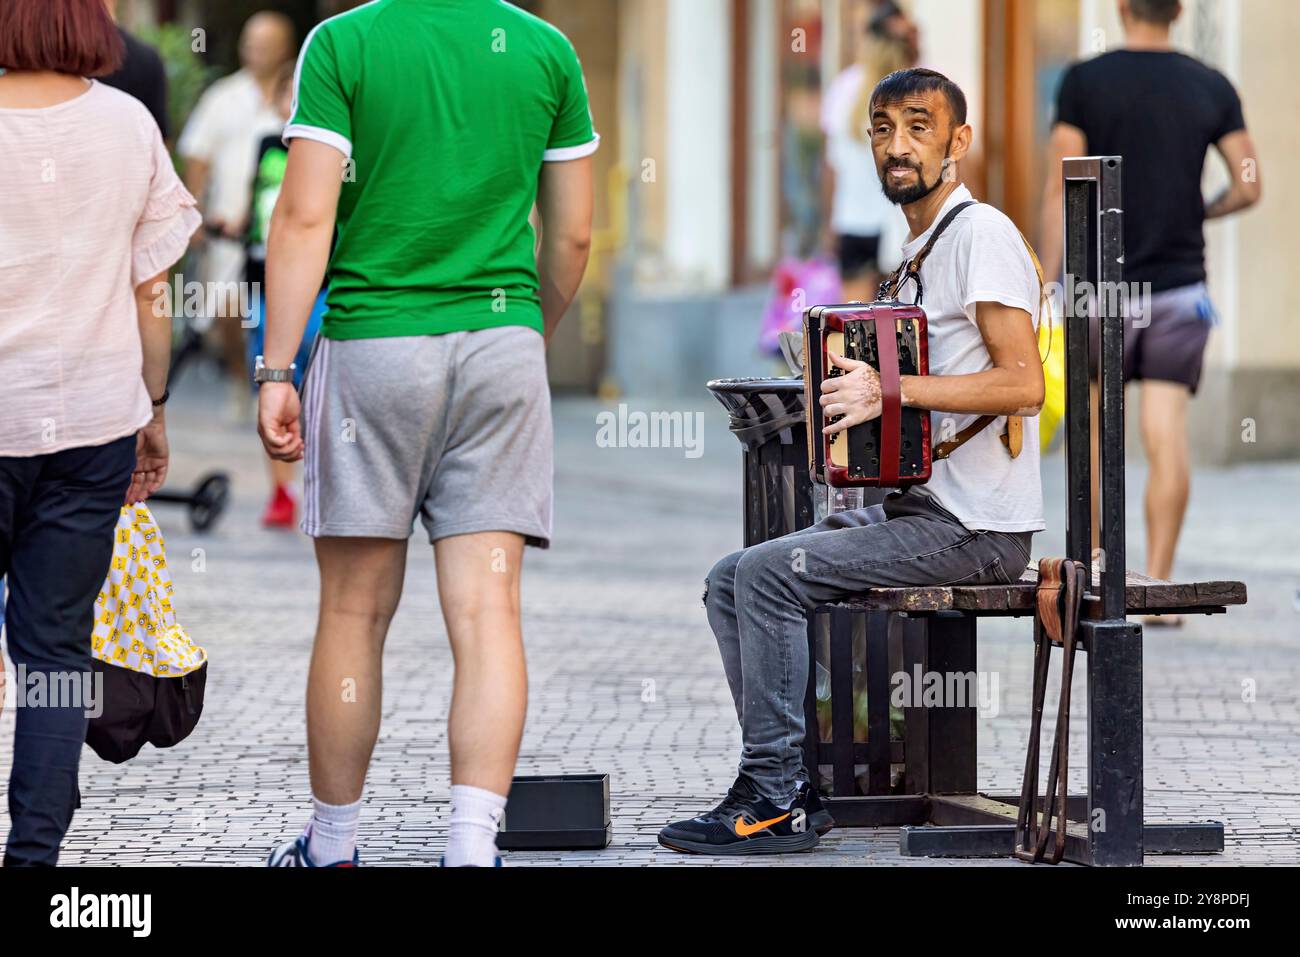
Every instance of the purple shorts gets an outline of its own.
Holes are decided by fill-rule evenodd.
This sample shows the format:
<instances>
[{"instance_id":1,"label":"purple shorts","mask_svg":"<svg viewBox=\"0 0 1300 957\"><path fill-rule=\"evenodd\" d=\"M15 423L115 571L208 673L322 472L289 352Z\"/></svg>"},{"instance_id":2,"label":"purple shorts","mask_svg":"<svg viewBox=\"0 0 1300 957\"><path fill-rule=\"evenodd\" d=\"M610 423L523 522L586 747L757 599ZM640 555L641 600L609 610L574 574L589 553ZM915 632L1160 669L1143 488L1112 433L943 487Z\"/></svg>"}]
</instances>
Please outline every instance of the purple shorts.
<instances>
[{"instance_id":1,"label":"purple shorts","mask_svg":"<svg viewBox=\"0 0 1300 957\"><path fill-rule=\"evenodd\" d=\"M1215 313L1204 282L1152 294L1148 303L1133 303L1125 310L1123 378L1126 383L1133 380L1159 380L1184 384L1195 395L1201 374L1203 356L1210 331L1215 323ZM1093 378L1097 376L1100 356L1099 325L1094 317L1090 323Z\"/></svg>"}]
</instances>

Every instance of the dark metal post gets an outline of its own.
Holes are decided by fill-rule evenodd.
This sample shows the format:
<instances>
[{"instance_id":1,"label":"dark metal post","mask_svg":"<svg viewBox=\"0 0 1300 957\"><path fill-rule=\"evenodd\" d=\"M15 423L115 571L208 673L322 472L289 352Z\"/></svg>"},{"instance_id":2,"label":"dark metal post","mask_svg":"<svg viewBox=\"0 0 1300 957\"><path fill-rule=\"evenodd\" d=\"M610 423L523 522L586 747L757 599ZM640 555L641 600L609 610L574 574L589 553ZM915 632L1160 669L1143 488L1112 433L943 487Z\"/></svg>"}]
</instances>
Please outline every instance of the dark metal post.
<instances>
[{"instance_id":1,"label":"dark metal post","mask_svg":"<svg viewBox=\"0 0 1300 957\"><path fill-rule=\"evenodd\" d=\"M1064 277L1063 316L1066 344L1066 395L1065 444L1067 497L1066 520L1068 558L1084 563L1091 573L1091 529L1090 360L1088 307L1079 308L1080 292L1075 286L1088 280L1093 262L1090 226L1096 206L1095 180L1096 161L1091 158L1064 161Z\"/></svg>"},{"instance_id":2,"label":"dark metal post","mask_svg":"<svg viewBox=\"0 0 1300 957\"><path fill-rule=\"evenodd\" d=\"M1070 558L1085 563L1092 578L1092 543L1090 435L1091 429L1089 382L1092 372L1089 338L1089 310L1097 316L1100 327L1099 385L1100 499L1101 589L1103 613L1107 619L1123 619L1125 608L1124 464L1123 357L1124 316L1123 307L1123 213L1121 205L1122 158L1110 156L1066 159L1063 164L1065 220L1064 237L1067 402L1066 407L1067 506L1067 551ZM1076 308L1085 291L1091 308Z\"/></svg>"},{"instance_id":3,"label":"dark metal post","mask_svg":"<svg viewBox=\"0 0 1300 957\"><path fill-rule=\"evenodd\" d=\"M1123 344L1126 298L1119 288L1123 278L1123 213L1121 205L1121 157L1065 159L1065 256L1068 303L1078 302L1069 294L1070 282L1086 283L1100 327L1099 387L1100 585L1102 620L1082 624L1083 643L1087 656L1088 712L1088 854L1091 863L1102 865L1141 865L1143 857L1142 627L1126 622L1126 580ZM1087 337L1088 316L1067 307L1067 415L1068 549L1070 558L1091 563L1090 399L1086 385L1091 369Z\"/></svg>"},{"instance_id":4,"label":"dark metal post","mask_svg":"<svg viewBox=\"0 0 1300 957\"><path fill-rule=\"evenodd\" d=\"M1087 652L1087 681L1088 839L1091 863L1100 866L1141 866L1144 853L1144 792L1142 694L1142 637L1140 624L1121 621L1084 622L1082 626Z\"/></svg>"},{"instance_id":5,"label":"dark metal post","mask_svg":"<svg viewBox=\"0 0 1300 957\"><path fill-rule=\"evenodd\" d=\"M1101 344L1100 403L1100 435L1101 507L1100 513L1101 571L1101 594L1104 617L1109 620L1125 619L1126 544L1125 539L1125 434L1123 364L1124 324L1126 320L1123 307L1128 297L1119 292L1123 279L1123 218L1121 187L1122 166L1120 157L1103 157L1098 162L1100 221L1099 251Z\"/></svg>"}]
</instances>

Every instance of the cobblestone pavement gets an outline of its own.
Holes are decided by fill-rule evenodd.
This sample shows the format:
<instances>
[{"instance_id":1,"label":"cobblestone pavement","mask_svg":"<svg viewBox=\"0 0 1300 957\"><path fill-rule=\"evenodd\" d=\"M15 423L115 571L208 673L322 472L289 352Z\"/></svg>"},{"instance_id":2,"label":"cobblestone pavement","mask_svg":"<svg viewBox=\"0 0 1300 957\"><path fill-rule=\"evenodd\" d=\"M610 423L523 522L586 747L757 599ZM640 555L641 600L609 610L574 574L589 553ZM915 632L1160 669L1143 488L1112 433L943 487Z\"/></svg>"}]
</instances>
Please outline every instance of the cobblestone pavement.
<instances>
[{"instance_id":1,"label":"cobblestone pavement","mask_svg":"<svg viewBox=\"0 0 1300 957\"><path fill-rule=\"evenodd\" d=\"M705 427L702 456L681 449L598 448L595 400L557 400L557 497L555 547L526 556L524 611L532 693L519 773L608 772L612 780L613 845L602 852L507 854L509 864L708 865L717 860L673 854L656 846L657 828L714 804L733 779L740 741L734 713L700 603L703 576L715 558L740 544L740 455L720 409L706 395L678 409L700 412ZM232 509L212 534L194 535L175 506L160 505L180 619L211 657L205 714L194 735L175 750L147 750L124 766L107 765L86 750L81 773L83 800L61 858L68 864L261 864L270 846L301 828L309 807L303 696L316 604L316 576L309 543L302 535L265 532L257 524L266 482L252 428L223 425L215 390L179 396L172 414L173 486L184 486L212 468L226 468L235 479ZM1149 820L1224 820L1228 851L1220 856L1147 858L1150 864L1300 862L1300 689L1297 524L1300 520L1300 465L1286 463L1198 473L1180 560L1181 576L1244 578L1251 603L1224 616L1193 618L1181 631L1149 629L1145 644L1146 803ZM437 605L430 548L414 536L402 607L393 623L385 660L384 722L367 787L360 838L366 864L436 863L445 838L449 768L445 733L452 665ZM980 666L1000 678L999 712L979 719L980 786L995 791L1017 792L1028 718L1031 652L1027 622L991 621L981 629ZM813 853L764 859L770 865L935 865L897 854L897 830L837 829ZM1035 555L1062 552L1063 469L1059 454L1044 465L1051 531L1035 541ZM1071 764L1072 790L1082 787L1084 725L1083 669L1079 667ZM1141 568L1141 469L1130 473L1131 567ZM12 741L12 708L0 718L0 773L7 777Z\"/></svg>"}]
</instances>

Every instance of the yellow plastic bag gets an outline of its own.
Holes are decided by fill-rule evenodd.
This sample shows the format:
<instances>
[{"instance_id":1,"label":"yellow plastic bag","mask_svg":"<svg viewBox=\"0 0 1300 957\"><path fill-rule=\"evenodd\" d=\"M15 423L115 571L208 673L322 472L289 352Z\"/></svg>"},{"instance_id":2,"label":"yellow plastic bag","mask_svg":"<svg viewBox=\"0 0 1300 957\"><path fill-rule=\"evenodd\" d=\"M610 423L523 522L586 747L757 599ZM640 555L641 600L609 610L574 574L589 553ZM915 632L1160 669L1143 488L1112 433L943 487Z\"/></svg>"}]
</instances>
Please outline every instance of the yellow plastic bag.
<instances>
[{"instance_id":1,"label":"yellow plastic bag","mask_svg":"<svg viewBox=\"0 0 1300 957\"><path fill-rule=\"evenodd\" d=\"M1025 236L1021 233L1022 240L1033 264L1040 289L1038 332L1039 355L1042 362L1045 388L1044 401L1038 416L1040 443L1040 454L1048 449L1064 417L1065 409L1065 346L1064 323L1053 316L1051 297L1047 293L1046 283L1040 260Z\"/></svg>"},{"instance_id":2,"label":"yellow plastic bag","mask_svg":"<svg viewBox=\"0 0 1300 957\"><path fill-rule=\"evenodd\" d=\"M1038 334L1039 354L1042 359L1045 388L1044 402L1039 413L1040 450L1046 452L1065 417L1065 336L1064 323L1051 317L1050 299L1046 301L1047 316L1040 321Z\"/></svg>"}]
</instances>

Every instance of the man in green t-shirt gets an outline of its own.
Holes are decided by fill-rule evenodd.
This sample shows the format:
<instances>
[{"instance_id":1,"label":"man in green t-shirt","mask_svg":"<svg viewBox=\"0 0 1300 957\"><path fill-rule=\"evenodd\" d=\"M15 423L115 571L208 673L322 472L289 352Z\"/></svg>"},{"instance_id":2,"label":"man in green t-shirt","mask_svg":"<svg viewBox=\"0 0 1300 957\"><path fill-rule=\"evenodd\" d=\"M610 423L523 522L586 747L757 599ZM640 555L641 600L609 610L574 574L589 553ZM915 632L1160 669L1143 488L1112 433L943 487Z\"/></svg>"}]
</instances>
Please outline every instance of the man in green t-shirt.
<instances>
[{"instance_id":1,"label":"man in green t-shirt","mask_svg":"<svg viewBox=\"0 0 1300 957\"><path fill-rule=\"evenodd\" d=\"M552 528L552 437L544 348L582 280L590 239L592 200L591 156L597 146L579 59L566 37L546 23L500 0L376 0L321 23L308 37L299 56L293 113L285 130L290 156L269 239L266 354L259 358L259 431L272 458L305 461L304 531L314 537L321 578L320 614L308 688L308 737L314 812L305 834L270 855L273 867L353 864L361 793L380 720L381 648L402 588L408 538L419 515L434 546L439 595L457 669L449 722L452 786L447 865L493 865L496 833L513 773L526 707L526 677L519 618L519 578L524 544L547 546ZM300 396L292 387L290 365L329 260L328 312ZM528 218L536 202L541 224L540 248Z\"/></svg>"}]
</instances>

